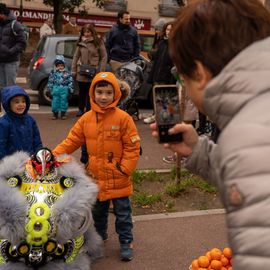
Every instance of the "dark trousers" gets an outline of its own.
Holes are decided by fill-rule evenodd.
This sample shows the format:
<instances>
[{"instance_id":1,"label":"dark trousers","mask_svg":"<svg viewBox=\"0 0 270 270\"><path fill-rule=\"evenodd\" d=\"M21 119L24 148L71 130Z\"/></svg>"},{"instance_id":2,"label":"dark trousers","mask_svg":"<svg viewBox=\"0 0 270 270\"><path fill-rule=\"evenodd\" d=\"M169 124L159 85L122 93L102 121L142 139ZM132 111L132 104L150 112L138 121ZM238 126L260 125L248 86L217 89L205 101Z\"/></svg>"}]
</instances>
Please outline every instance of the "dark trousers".
<instances>
[{"instance_id":1,"label":"dark trousers","mask_svg":"<svg viewBox=\"0 0 270 270\"><path fill-rule=\"evenodd\" d=\"M207 117L203 114L199 112L199 125L198 129L203 133L205 132L205 128L207 120Z\"/></svg>"},{"instance_id":2,"label":"dark trousers","mask_svg":"<svg viewBox=\"0 0 270 270\"><path fill-rule=\"evenodd\" d=\"M79 110L83 112L91 110L90 109L90 101L89 90L91 83L92 82L80 82L78 81L79 90L78 105Z\"/></svg>"},{"instance_id":3,"label":"dark trousers","mask_svg":"<svg viewBox=\"0 0 270 270\"><path fill-rule=\"evenodd\" d=\"M113 207L113 211L116 218L115 223L115 230L119 236L119 240L120 244L131 243L133 240L132 228L133 228L132 218L132 214L131 205L129 197L124 197L122 198L112 199ZM97 231L102 237L107 234L109 210L110 200L105 201L101 201L97 200L92 212L95 227Z\"/></svg>"}]
</instances>

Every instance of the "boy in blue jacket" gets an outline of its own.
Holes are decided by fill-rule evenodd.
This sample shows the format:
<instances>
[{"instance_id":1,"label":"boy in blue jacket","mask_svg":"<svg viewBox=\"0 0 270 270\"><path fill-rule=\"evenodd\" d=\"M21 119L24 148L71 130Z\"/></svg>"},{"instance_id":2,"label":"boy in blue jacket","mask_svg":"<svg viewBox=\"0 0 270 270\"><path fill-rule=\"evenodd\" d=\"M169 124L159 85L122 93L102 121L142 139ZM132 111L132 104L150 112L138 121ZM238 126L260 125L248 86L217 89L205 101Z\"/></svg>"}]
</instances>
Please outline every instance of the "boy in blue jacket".
<instances>
[{"instance_id":1,"label":"boy in blue jacket","mask_svg":"<svg viewBox=\"0 0 270 270\"><path fill-rule=\"evenodd\" d=\"M53 115L52 119L54 120L58 119L58 115L60 111L61 113L61 118L62 120L66 119L66 112L68 108L68 97L70 93L73 93L73 79L71 73L66 70L65 67L65 61L63 56L61 55L57 55L55 60L54 63L54 68L51 72L49 76L48 83L48 89L50 90L52 97L52 109Z\"/></svg>"},{"instance_id":2,"label":"boy in blue jacket","mask_svg":"<svg viewBox=\"0 0 270 270\"><path fill-rule=\"evenodd\" d=\"M2 105L6 113L5 115L0 118L0 159L17 151L25 151L30 154L34 154L38 149L42 147L41 137L36 122L28 113L30 106L30 99L27 93L20 86L14 85L12 86L4 87L2 90Z\"/></svg>"}]
</instances>

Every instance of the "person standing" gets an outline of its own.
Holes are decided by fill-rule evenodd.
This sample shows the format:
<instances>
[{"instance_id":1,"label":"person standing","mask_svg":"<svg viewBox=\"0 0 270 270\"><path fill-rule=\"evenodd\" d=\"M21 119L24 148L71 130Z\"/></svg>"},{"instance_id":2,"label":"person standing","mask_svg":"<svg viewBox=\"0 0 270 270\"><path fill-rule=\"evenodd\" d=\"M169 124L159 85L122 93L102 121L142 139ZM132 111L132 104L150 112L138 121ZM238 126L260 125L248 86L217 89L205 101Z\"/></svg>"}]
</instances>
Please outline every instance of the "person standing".
<instances>
[{"instance_id":1,"label":"person standing","mask_svg":"<svg viewBox=\"0 0 270 270\"><path fill-rule=\"evenodd\" d=\"M140 39L136 29L130 24L130 15L128 11L120 11L118 14L118 18L117 22L108 33L106 37L106 45L108 56L108 60L110 64L112 72L114 72L121 66L134 58L139 57L141 48L140 47Z\"/></svg>"},{"instance_id":2,"label":"person standing","mask_svg":"<svg viewBox=\"0 0 270 270\"><path fill-rule=\"evenodd\" d=\"M120 85L114 74L110 72L100 72L94 78L89 91L89 97L91 104L91 110L85 113L72 128L67 136L53 151L54 155L66 154L70 154L84 144L87 144L88 160L86 167L87 172L92 175L99 187L99 193L96 203L92 212L96 229L105 242L108 238L108 232L107 234L110 200L113 204L113 211L116 217L115 228L119 237L120 247L120 257L122 261L130 261L133 257L133 249L132 245L133 239L132 227L133 229L131 203L129 197L133 192L131 176L136 167L140 154L140 139L134 122L131 116L126 112L117 107L121 97Z\"/></svg>"},{"instance_id":3,"label":"person standing","mask_svg":"<svg viewBox=\"0 0 270 270\"><path fill-rule=\"evenodd\" d=\"M150 73L149 72L148 82L152 84L153 86L157 84L175 84L176 80L173 75L171 71L174 65L171 58L169 54L168 40L172 27L172 22L166 22L162 28L161 37L156 51L153 55L152 62L152 67ZM155 120L155 116L153 113L153 115L146 118L142 121L146 124L149 124L154 122Z\"/></svg>"},{"instance_id":4,"label":"person standing","mask_svg":"<svg viewBox=\"0 0 270 270\"><path fill-rule=\"evenodd\" d=\"M43 36L47 36L54 35L56 33L54 29L53 23L53 19L52 18L48 18L41 27L40 30L40 38L45 37Z\"/></svg>"},{"instance_id":5,"label":"person standing","mask_svg":"<svg viewBox=\"0 0 270 270\"><path fill-rule=\"evenodd\" d=\"M270 109L269 105L270 95L270 12L259 0L199 0L190 2L186 7L182 7L170 36L170 52L179 72L185 83L186 88L191 99L199 110L207 115L217 126L221 131L216 144L206 136L199 136L192 125L178 124L168 131L172 134L183 133L183 142L174 144L170 143L163 146L186 157L186 168L217 187L226 212L226 219L228 238L233 255L233 270L270 270L270 242L269 205L270 191L269 187L270 171L269 165L270 155ZM152 123L153 135L157 137L156 125Z\"/></svg>"},{"instance_id":6,"label":"person standing","mask_svg":"<svg viewBox=\"0 0 270 270\"><path fill-rule=\"evenodd\" d=\"M65 60L63 55L57 55L55 60L54 63L54 68L50 73L48 81L48 88L51 93L52 97L52 110L53 114L52 119L54 120L58 119L59 115L58 116L59 112L62 112L60 116L62 120L66 120L66 112L68 109L68 96L73 93L73 79L70 73L65 68Z\"/></svg>"},{"instance_id":7,"label":"person standing","mask_svg":"<svg viewBox=\"0 0 270 270\"><path fill-rule=\"evenodd\" d=\"M26 46L26 37L21 23L17 21L15 17L5 4L0 3L0 31L1 35L0 42L0 91L3 87L17 84L16 83L16 79L19 63L20 54L25 50ZM15 21L15 23L12 22Z\"/></svg>"},{"instance_id":8,"label":"person standing","mask_svg":"<svg viewBox=\"0 0 270 270\"><path fill-rule=\"evenodd\" d=\"M79 35L81 30L80 26L77 25L76 21L76 17L74 16L70 16L69 18L69 22L64 25L62 30L62 34Z\"/></svg>"},{"instance_id":9,"label":"person standing","mask_svg":"<svg viewBox=\"0 0 270 270\"><path fill-rule=\"evenodd\" d=\"M86 65L96 68L96 72L105 71L106 67L107 59L107 54L106 49L104 43L97 33L93 25L91 24L87 24L82 27L81 31L75 52L73 58L71 72L73 77L78 83L79 89L78 112L76 116L79 117L83 115L86 110L87 112L90 108L90 104L88 96L90 86L92 78L85 75L80 75L81 66Z\"/></svg>"}]
</instances>

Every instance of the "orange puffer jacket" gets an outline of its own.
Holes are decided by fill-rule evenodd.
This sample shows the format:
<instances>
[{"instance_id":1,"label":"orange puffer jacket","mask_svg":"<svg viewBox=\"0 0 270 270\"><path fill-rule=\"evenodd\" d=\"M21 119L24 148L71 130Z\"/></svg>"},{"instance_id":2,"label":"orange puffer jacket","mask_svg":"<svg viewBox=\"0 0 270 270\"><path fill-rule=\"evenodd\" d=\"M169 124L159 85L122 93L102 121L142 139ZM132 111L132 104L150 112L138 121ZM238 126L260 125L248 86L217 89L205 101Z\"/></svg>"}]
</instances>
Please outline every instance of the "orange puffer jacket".
<instances>
[{"instance_id":1,"label":"orange puffer jacket","mask_svg":"<svg viewBox=\"0 0 270 270\"><path fill-rule=\"evenodd\" d=\"M100 189L98 196L99 200L104 201L110 199L128 196L132 195L132 185L130 176L135 169L139 158L140 146L140 139L132 117L125 112L116 107L121 95L119 85L114 75L108 72L102 72L95 76L90 88L91 104L92 109L81 117L70 131L66 139L54 149L53 153L57 155L65 153L69 154L73 152L83 144L87 146L89 161L86 167L87 171L95 178ZM114 86L115 94L114 102L102 110L94 101L93 97L95 84L100 80L105 80L109 82Z\"/></svg>"}]
</instances>

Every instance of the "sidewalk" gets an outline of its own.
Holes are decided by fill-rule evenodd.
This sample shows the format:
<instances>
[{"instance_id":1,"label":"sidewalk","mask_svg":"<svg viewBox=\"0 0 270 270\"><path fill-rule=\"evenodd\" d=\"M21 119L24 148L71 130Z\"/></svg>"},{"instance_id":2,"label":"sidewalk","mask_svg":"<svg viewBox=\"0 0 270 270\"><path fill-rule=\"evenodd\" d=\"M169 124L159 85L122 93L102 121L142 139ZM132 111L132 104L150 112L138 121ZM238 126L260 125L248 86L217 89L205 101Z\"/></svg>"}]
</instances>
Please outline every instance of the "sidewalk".
<instances>
[{"instance_id":1,"label":"sidewalk","mask_svg":"<svg viewBox=\"0 0 270 270\"><path fill-rule=\"evenodd\" d=\"M188 270L189 265L193 259L205 253L206 251L215 247L222 248L228 245L227 241L225 217L223 210L213 210L209 211L198 211L139 216L134 216L134 259L130 262L121 262L119 259L119 247L117 235L114 229L114 216L110 213L109 222L109 238L105 245L105 257L96 262L91 269L94 270L102 270L106 269L115 270ZM52 149L61 141L64 139L70 129L77 120L75 116L77 108L71 107L68 112L68 120L61 120L51 121L51 108L48 106L39 106L35 104L31 106L30 113L36 120L40 129L42 138L44 145ZM162 157L171 153L156 142L156 140L152 137L150 128L141 121L136 121L137 128L142 139L142 145L143 153L138 163L138 169L147 170L170 170L171 166L162 162ZM80 150L74 153L75 158L79 159L80 155Z\"/></svg>"},{"instance_id":2,"label":"sidewalk","mask_svg":"<svg viewBox=\"0 0 270 270\"><path fill-rule=\"evenodd\" d=\"M103 270L108 268L111 270L188 270L189 265L193 259L203 254L208 250L217 247L222 248L228 245L226 235L226 227L223 210L210 210L212 211L181 212L177 213L139 216L134 216L134 257L133 261L127 263L119 261L119 246L117 236L114 229L114 216L110 213L109 224L109 239L105 245L105 257L95 263L91 269L94 270ZM39 125L43 141L47 143L44 145L52 149L66 136L69 130L78 118L75 117L76 110L68 111L68 120L58 120L54 121L50 119L51 116L50 107L45 108L41 107L40 111L32 110L31 113ZM172 166L162 163L162 156L169 152L162 147L152 138L149 126L142 123L142 121L135 121L142 139L143 153L138 164L138 169L148 170L155 169L170 170ZM80 151L76 151L74 155L78 160L80 156Z\"/></svg>"},{"instance_id":3,"label":"sidewalk","mask_svg":"<svg viewBox=\"0 0 270 270\"><path fill-rule=\"evenodd\" d=\"M121 262L119 259L119 246L117 236L114 230L113 222L114 218L110 215L109 238L105 245L105 257L98 261L93 265L92 270L102 270L106 269L115 270L187 270L192 260L203 254L207 251L215 247L223 248L228 245L225 235L226 233L224 215L222 210L186 212L164 215L134 216L134 259L130 262Z\"/></svg>"}]
</instances>

